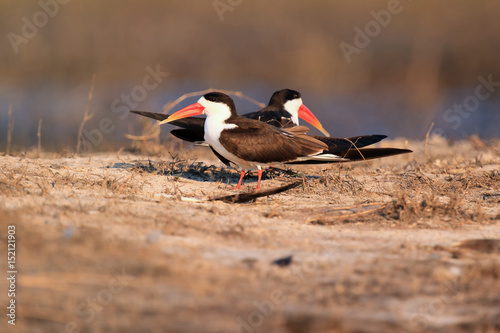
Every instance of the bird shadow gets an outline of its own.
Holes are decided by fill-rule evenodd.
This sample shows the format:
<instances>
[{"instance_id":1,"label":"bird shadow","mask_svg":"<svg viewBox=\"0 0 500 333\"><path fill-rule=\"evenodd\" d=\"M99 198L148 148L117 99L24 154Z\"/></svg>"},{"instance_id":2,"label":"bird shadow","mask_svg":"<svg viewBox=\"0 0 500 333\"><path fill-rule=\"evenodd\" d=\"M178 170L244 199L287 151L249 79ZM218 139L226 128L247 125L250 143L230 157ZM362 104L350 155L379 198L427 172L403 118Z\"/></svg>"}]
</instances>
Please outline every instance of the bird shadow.
<instances>
[{"instance_id":1,"label":"bird shadow","mask_svg":"<svg viewBox=\"0 0 500 333\"><path fill-rule=\"evenodd\" d=\"M106 168L128 169L135 172L142 173L148 173L166 176L172 176L202 182L217 182L232 183L236 184L239 180L240 174L236 168L208 165L202 162L195 161L191 162L174 157L172 161L153 161L149 160L135 161L131 163L114 163ZM318 176L306 176L291 169L283 169L274 167L263 171L262 179L293 179L314 178ZM257 171L251 171L246 173L244 179L245 183L257 183Z\"/></svg>"},{"instance_id":2,"label":"bird shadow","mask_svg":"<svg viewBox=\"0 0 500 333\"><path fill-rule=\"evenodd\" d=\"M136 161L133 163L114 163L106 168L110 168L127 169L141 173L151 173L159 175L175 176L198 181L232 181L237 182L239 179L238 173L231 169L223 168L212 165L208 166L201 162L185 163L183 161L174 159L174 161L168 162L161 161L159 162L154 162L150 160L144 161ZM263 173L263 179L273 179L276 177L283 177L296 178L293 182L277 187L269 188L265 190L253 191L245 192L223 196L209 198L205 201L222 201L228 203L246 203L255 201L257 198L281 193L297 187L303 184L302 175L296 173L290 169L285 170L277 168L273 168ZM249 178L251 182L255 182L255 179L251 179L251 175L244 176Z\"/></svg>"}]
</instances>

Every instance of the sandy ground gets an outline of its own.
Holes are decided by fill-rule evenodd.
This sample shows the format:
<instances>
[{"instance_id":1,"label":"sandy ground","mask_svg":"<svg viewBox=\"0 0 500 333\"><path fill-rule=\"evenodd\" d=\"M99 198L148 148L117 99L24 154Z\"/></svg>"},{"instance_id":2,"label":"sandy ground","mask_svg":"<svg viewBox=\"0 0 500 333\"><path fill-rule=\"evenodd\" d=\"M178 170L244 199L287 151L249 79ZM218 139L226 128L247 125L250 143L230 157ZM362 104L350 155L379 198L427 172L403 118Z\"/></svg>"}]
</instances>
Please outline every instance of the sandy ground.
<instances>
[{"instance_id":1,"label":"sandy ground","mask_svg":"<svg viewBox=\"0 0 500 333\"><path fill-rule=\"evenodd\" d=\"M2 307L1 332L500 332L500 142L483 142L477 139L451 143L435 137L427 146L419 142L391 141L383 145L413 149L416 153L377 161L321 167L295 167L290 172L270 171L263 183L264 190L300 180L302 184L295 189L248 203L200 202L184 201L188 198L202 199L236 193L232 188L238 180L237 171L225 169L202 148L181 152L174 161L168 153L148 155L121 152L79 157L44 156L39 159L24 155L0 157L0 223L1 268L6 272L7 226L16 226L16 326L9 325L6 313L8 281L0 279ZM256 187L256 176L245 178L244 193Z\"/></svg>"}]
</instances>

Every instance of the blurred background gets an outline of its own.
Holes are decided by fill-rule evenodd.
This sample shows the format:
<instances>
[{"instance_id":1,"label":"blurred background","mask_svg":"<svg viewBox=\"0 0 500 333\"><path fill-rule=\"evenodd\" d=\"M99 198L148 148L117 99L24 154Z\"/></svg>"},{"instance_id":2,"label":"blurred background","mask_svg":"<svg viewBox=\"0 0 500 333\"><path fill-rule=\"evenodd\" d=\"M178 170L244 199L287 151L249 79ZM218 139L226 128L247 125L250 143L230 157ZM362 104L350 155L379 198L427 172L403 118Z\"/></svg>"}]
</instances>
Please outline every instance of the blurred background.
<instances>
[{"instance_id":1,"label":"blurred background","mask_svg":"<svg viewBox=\"0 0 500 333\"><path fill-rule=\"evenodd\" d=\"M288 88L301 91L304 101L332 135L342 137L365 134L385 134L391 137L423 139L434 121L433 133L449 138L461 139L473 135L486 139L500 136L500 3L494 0L392 1L294 1L232 0L198 1L60 0L22 1L0 0L1 58L0 71L0 152L5 150L10 104L14 123L12 142L14 147L36 146L38 122L42 119L42 146L45 151L54 151L76 146L78 129L83 119L90 87L95 73L95 88L88 112L94 115L85 125L84 137L93 150L107 150L130 146L130 141L123 136L127 133L140 134L142 125L140 117L126 112L133 109L161 112L164 104L186 93L211 88L238 90L266 104L273 91ZM239 113L254 111L257 107L236 97ZM169 130L162 130L162 140L170 140ZM192 97L179 107L195 101Z\"/></svg>"}]
</instances>

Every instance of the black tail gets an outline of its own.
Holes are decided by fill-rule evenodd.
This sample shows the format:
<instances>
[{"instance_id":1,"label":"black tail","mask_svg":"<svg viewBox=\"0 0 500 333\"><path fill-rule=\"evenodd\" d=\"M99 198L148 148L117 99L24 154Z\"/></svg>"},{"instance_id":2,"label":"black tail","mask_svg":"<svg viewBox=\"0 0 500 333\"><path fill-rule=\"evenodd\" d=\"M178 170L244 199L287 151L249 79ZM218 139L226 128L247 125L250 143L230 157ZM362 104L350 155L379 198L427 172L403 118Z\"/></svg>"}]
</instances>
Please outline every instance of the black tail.
<instances>
[{"instance_id":1,"label":"black tail","mask_svg":"<svg viewBox=\"0 0 500 333\"><path fill-rule=\"evenodd\" d=\"M338 155L351 161L356 161L373 159L380 158L413 152L407 149L391 148L365 148L363 149L350 149L344 152L339 153Z\"/></svg>"},{"instance_id":2,"label":"black tail","mask_svg":"<svg viewBox=\"0 0 500 333\"><path fill-rule=\"evenodd\" d=\"M171 134L180 139L185 141L192 142L203 142L204 140L204 128L202 127L196 130L192 129L175 129L171 131Z\"/></svg>"},{"instance_id":3,"label":"black tail","mask_svg":"<svg viewBox=\"0 0 500 333\"><path fill-rule=\"evenodd\" d=\"M391 156L408 153L411 153L412 151L407 149L389 148L366 148L362 149L349 149L345 151L334 154L345 159L346 160L334 161L328 161L314 160L291 162L285 164L317 164L340 163L367 160L386 157Z\"/></svg>"},{"instance_id":4,"label":"black tail","mask_svg":"<svg viewBox=\"0 0 500 333\"><path fill-rule=\"evenodd\" d=\"M161 121L166 119L170 116L165 114L159 113L155 113L143 111L132 111L132 110L129 112L136 114L147 117L157 120Z\"/></svg>"},{"instance_id":5,"label":"black tail","mask_svg":"<svg viewBox=\"0 0 500 333\"><path fill-rule=\"evenodd\" d=\"M332 154L338 155L338 154L347 150L352 149L361 148L378 142L386 138L386 135L365 135L363 136L358 136L347 138L334 138L328 137L314 136L314 138L327 144L329 148L326 152Z\"/></svg>"},{"instance_id":6,"label":"black tail","mask_svg":"<svg viewBox=\"0 0 500 333\"><path fill-rule=\"evenodd\" d=\"M181 127L186 129L199 130L199 129L203 130L204 126L205 118L188 117L190 118L185 118L177 120L170 122L170 124ZM164 114L160 113L155 113L143 111L129 111L132 113L136 114L157 120L162 121L169 118L169 115Z\"/></svg>"}]
</instances>

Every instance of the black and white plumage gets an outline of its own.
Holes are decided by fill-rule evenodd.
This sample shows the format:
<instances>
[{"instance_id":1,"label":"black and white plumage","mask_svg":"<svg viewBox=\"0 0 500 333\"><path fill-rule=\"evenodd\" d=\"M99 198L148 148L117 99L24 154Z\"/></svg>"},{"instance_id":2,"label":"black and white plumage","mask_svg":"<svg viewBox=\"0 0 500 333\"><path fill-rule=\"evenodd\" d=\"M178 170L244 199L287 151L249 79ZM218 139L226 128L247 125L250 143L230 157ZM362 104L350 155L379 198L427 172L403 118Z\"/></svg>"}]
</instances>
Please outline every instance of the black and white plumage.
<instances>
[{"instance_id":1,"label":"black and white plumage","mask_svg":"<svg viewBox=\"0 0 500 333\"><path fill-rule=\"evenodd\" d=\"M317 164L347 162L385 157L412 152L411 150L394 148L362 148L385 139L386 135L369 135L346 138L335 138L306 135L308 128L300 126L281 129L255 119L237 116L233 99L223 93L213 92L205 95L196 103L184 108L169 116L161 114L148 113L146 116L163 121L159 124L170 123L185 127L177 131L188 133L198 132L198 141L205 141L221 161L228 165L232 162L242 169L241 176L236 188L241 187L241 182L246 170L253 169L258 169L258 183L257 188L259 190L263 167L280 164ZM205 113L206 119L193 117ZM262 119L262 117L254 116L253 118ZM190 134L189 139L194 137Z\"/></svg>"},{"instance_id":2,"label":"black and white plumage","mask_svg":"<svg viewBox=\"0 0 500 333\"><path fill-rule=\"evenodd\" d=\"M319 121L314 115L303 103L300 92L289 89L285 89L274 92L267 106L260 110L242 115L242 117L261 121L280 128L287 128L299 125L299 117L319 129L324 135L329 136L328 132L325 130ZM169 123L182 128L172 130L171 134L185 141L199 143L204 142L204 126L205 118L189 117L191 118L178 119ZM161 121L168 119L169 115L162 114L143 111L130 111L133 113Z\"/></svg>"},{"instance_id":3,"label":"black and white plumage","mask_svg":"<svg viewBox=\"0 0 500 333\"><path fill-rule=\"evenodd\" d=\"M176 112L160 123L162 124L202 114L207 116L204 125L204 140L215 152L229 161L238 165L242 170L240 180L236 188L241 187L241 181L246 170L253 169L258 169L258 182L257 189L259 189L262 172L262 168L278 164L296 162L304 162L309 160L326 161L344 160L341 157L327 153L328 145L311 136L306 135L308 127L299 126L282 129L275 127L263 122L238 116L233 100L228 96L219 92L213 92L204 95L199 101Z\"/></svg>"},{"instance_id":4,"label":"black and white plumage","mask_svg":"<svg viewBox=\"0 0 500 333\"><path fill-rule=\"evenodd\" d=\"M242 117L261 121L280 128L286 128L299 125L299 117L307 121L327 135L328 134L314 115L302 102L301 94L295 90L287 89L283 89L273 93L267 106L259 111L245 114ZM314 138L323 142L328 145L327 153L343 155L351 161L363 159L367 159L367 156L376 156L375 152L371 149L369 154L360 154L358 149L378 142L387 137L384 135L365 135L347 138L337 138L314 136ZM200 144L205 142L204 138L205 134L204 130L205 118L190 117L171 121L170 123L182 128L172 130L171 134L185 141L192 142ZM141 111L132 111L130 112L161 121L168 119L170 115ZM215 155L226 165L230 167L230 161L211 148ZM377 152L383 155L379 156L390 156L388 149L377 148ZM399 149L398 151L392 151L392 155L405 152ZM306 163L304 161L295 163ZM314 163L310 161L307 163Z\"/></svg>"}]
</instances>

